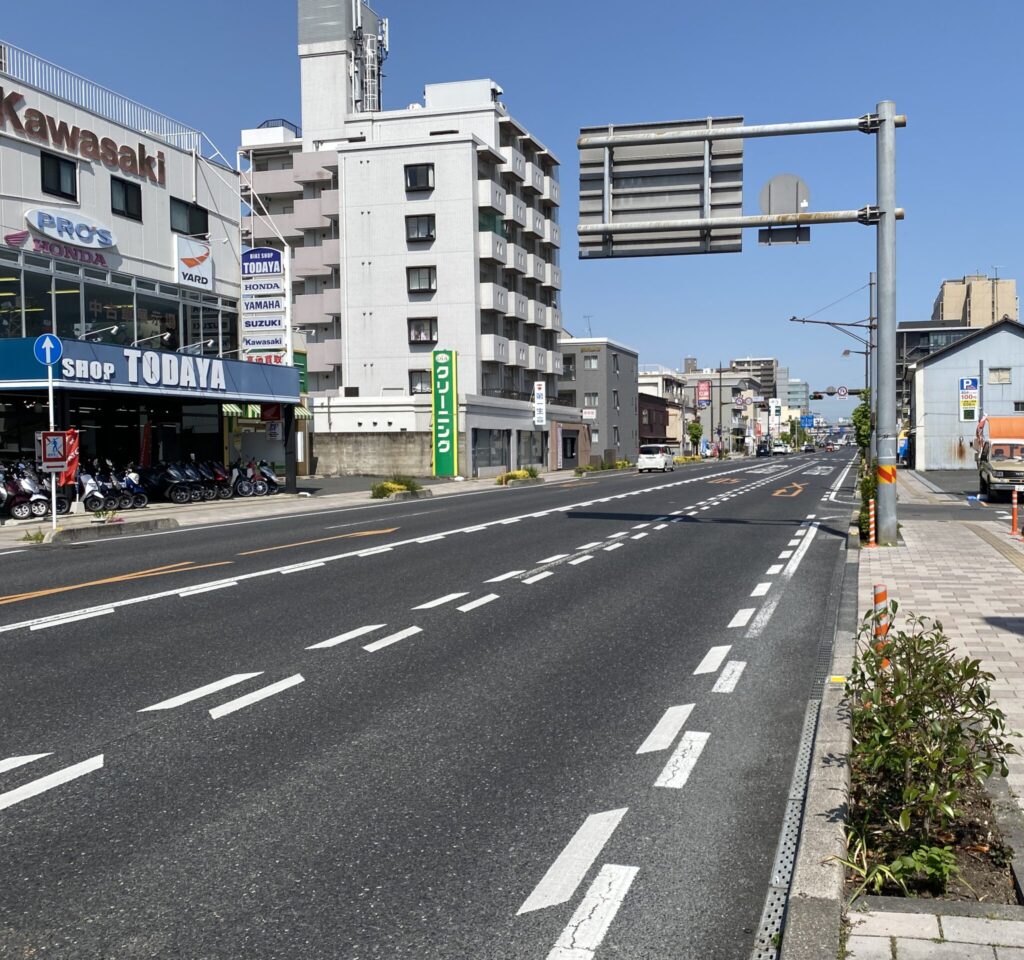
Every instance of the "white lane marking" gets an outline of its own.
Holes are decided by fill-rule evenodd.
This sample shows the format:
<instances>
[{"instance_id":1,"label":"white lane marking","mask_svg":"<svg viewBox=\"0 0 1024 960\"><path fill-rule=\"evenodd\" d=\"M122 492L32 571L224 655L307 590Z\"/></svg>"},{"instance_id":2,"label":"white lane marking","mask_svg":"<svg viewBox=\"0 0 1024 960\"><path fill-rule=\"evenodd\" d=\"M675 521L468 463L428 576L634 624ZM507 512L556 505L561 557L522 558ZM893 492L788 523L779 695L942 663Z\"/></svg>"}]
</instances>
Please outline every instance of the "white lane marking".
<instances>
[{"instance_id":1,"label":"white lane marking","mask_svg":"<svg viewBox=\"0 0 1024 960\"><path fill-rule=\"evenodd\" d=\"M172 709L252 678L262 675L262 671L242 674L231 675L222 679L139 710L137 712L146 712Z\"/></svg>"},{"instance_id":2,"label":"white lane marking","mask_svg":"<svg viewBox=\"0 0 1024 960\"><path fill-rule=\"evenodd\" d=\"M656 781L654 786L667 788L680 789L685 785L710 736L707 732L688 731L683 733L678 745Z\"/></svg>"},{"instance_id":3,"label":"white lane marking","mask_svg":"<svg viewBox=\"0 0 1024 960\"><path fill-rule=\"evenodd\" d=\"M431 535L415 539L412 542L423 544L437 541L445 538L446 534L443 533L439 534Z\"/></svg>"},{"instance_id":4,"label":"white lane marking","mask_svg":"<svg viewBox=\"0 0 1024 960\"><path fill-rule=\"evenodd\" d=\"M591 960L600 946L638 871L638 867L604 864L548 956L546 960Z\"/></svg>"},{"instance_id":5,"label":"white lane marking","mask_svg":"<svg viewBox=\"0 0 1024 960\"><path fill-rule=\"evenodd\" d=\"M103 608L88 610L55 619L42 620L38 622L31 623L29 628L33 631L55 627L59 627L67 624L114 613L114 607L105 607Z\"/></svg>"},{"instance_id":6,"label":"white lane marking","mask_svg":"<svg viewBox=\"0 0 1024 960\"><path fill-rule=\"evenodd\" d=\"M810 514L805 518L808 520L812 520L816 518L816 514Z\"/></svg>"},{"instance_id":7,"label":"white lane marking","mask_svg":"<svg viewBox=\"0 0 1024 960\"><path fill-rule=\"evenodd\" d=\"M779 553L779 559L788 559L792 557L794 551L790 550L785 550Z\"/></svg>"},{"instance_id":8,"label":"white lane marking","mask_svg":"<svg viewBox=\"0 0 1024 960\"><path fill-rule=\"evenodd\" d=\"M792 557L782 570L781 577L783 588L767 600L761 607L746 633L746 638L755 638L759 636L767 625L783 595L784 589L795 573L813 541L819 527L819 522L815 521L808 529L808 535L804 537L796 551L791 551Z\"/></svg>"},{"instance_id":9,"label":"white lane marking","mask_svg":"<svg viewBox=\"0 0 1024 960\"><path fill-rule=\"evenodd\" d=\"M236 699L208 710L211 718L216 719L237 711L292 687L304 682L304 678L300 673L274 683Z\"/></svg>"},{"instance_id":10,"label":"white lane marking","mask_svg":"<svg viewBox=\"0 0 1024 960\"><path fill-rule=\"evenodd\" d=\"M693 511L693 512L686 513L688 517L692 517L697 515L697 511Z\"/></svg>"},{"instance_id":11,"label":"white lane marking","mask_svg":"<svg viewBox=\"0 0 1024 960\"><path fill-rule=\"evenodd\" d=\"M609 552L618 549L624 545L620 542L616 542L604 548L605 551Z\"/></svg>"},{"instance_id":12,"label":"white lane marking","mask_svg":"<svg viewBox=\"0 0 1024 960\"><path fill-rule=\"evenodd\" d=\"M806 533L806 528L800 528L794 533L794 537L803 537Z\"/></svg>"},{"instance_id":13,"label":"white lane marking","mask_svg":"<svg viewBox=\"0 0 1024 960\"><path fill-rule=\"evenodd\" d=\"M712 692L721 693L730 693L734 691L746 665L745 661L729 661L723 669L721 674L712 688Z\"/></svg>"},{"instance_id":14,"label":"white lane marking","mask_svg":"<svg viewBox=\"0 0 1024 960\"><path fill-rule=\"evenodd\" d=\"M752 597L758 597L765 596L769 591L771 587L771 582L761 582L756 585L750 595Z\"/></svg>"},{"instance_id":15,"label":"white lane marking","mask_svg":"<svg viewBox=\"0 0 1024 960\"><path fill-rule=\"evenodd\" d=\"M528 584L532 584L553 575L553 571L545 571L524 579L521 583Z\"/></svg>"},{"instance_id":16,"label":"white lane marking","mask_svg":"<svg viewBox=\"0 0 1024 960\"><path fill-rule=\"evenodd\" d=\"M456 608L459 611L465 613L499 598L499 595L491 593L483 596Z\"/></svg>"},{"instance_id":17,"label":"white lane marking","mask_svg":"<svg viewBox=\"0 0 1024 960\"><path fill-rule=\"evenodd\" d=\"M39 754L9 757L0 761L0 774L43 758L52 755L51 753L43 753Z\"/></svg>"},{"instance_id":18,"label":"white lane marking","mask_svg":"<svg viewBox=\"0 0 1024 960\"><path fill-rule=\"evenodd\" d=\"M502 525L507 525L518 522L524 518L520 517L513 517L498 521Z\"/></svg>"},{"instance_id":19,"label":"white lane marking","mask_svg":"<svg viewBox=\"0 0 1024 960\"><path fill-rule=\"evenodd\" d=\"M734 616L728 625L729 628L745 627L755 612L755 608L745 608L739 610Z\"/></svg>"},{"instance_id":20,"label":"white lane marking","mask_svg":"<svg viewBox=\"0 0 1024 960\"><path fill-rule=\"evenodd\" d=\"M367 549L359 552L357 556L361 558L392 551L393 547L389 545L385 545Z\"/></svg>"},{"instance_id":21,"label":"white lane marking","mask_svg":"<svg viewBox=\"0 0 1024 960\"><path fill-rule=\"evenodd\" d=\"M468 595L468 592L458 592L449 594L440 597L422 604L413 607L412 610L423 610L435 608L444 604Z\"/></svg>"},{"instance_id":22,"label":"white lane marking","mask_svg":"<svg viewBox=\"0 0 1024 960\"><path fill-rule=\"evenodd\" d=\"M633 526L632 529L635 530L640 530L650 526L650 522L645 522Z\"/></svg>"},{"instance_id":23,"label":"white lane marking","mask_svg":"<svg viewBox=\"0 0 1024 960\"><path fill-rule=\"evenodd\" d=\"M636 540L642 539L648 536L648 533L642 532L632 536L631 539Z\"/></svg>"},{"instance_id":24,"label":"white lane marking","mask_svg":"<svg viewBox=\"0 0 1024 960\"><path fill-rule=\"evenodd\" d=\"M705 511L709 509L709 507L707 506L704 506L700 507L701 512L702 511Z\"/></svg>"},{"instance_id":25,"label":"white lane marking","mask_svg":"<svg viewBox=\"0 0 1024 960\"><path fill-rule=\"evenodd\" d=\"M0 811L6 808L103 767L105 756L101 754L89 759L62 769L48 775L32 781L16 789L0 794Z\"/></svg>"},{"instance_id":26,"label":"white lane marking","mask_svg":"<svg viewBox=\"0 0 1024 960\"><path fill-rule=\"evenodd\" d=\"M0 552L0 556L6 556L20 553L25 551L24 547L20 549L11 550Z\"/></svg>"},{"instance_id":27,"label":"white lane marking","mask_svg":"<svg viewBox=\"0 0 1024 960\"><path fill-rule=\"evenodd\" d=\"M598 546L600 546L602 541L594 541L575 548L579 551L592 549Z\"/></svg>"},{"instance_id":28,"label":"white lane marking","mask_svg":"<svg viewBox=\"0 0 1024 960\"><path fill-rule=\"evenodd\" d=\"M541 560L537 561L537 565L542 565L555 562L564 559L569 556L569 554L561 553L562 554L557 554Z\"/></svg>"},{"instance_id":29,"label":"white lane marking","mask_svg":"<svg viewBox=\"0 0 1024 960\"><path fill-rule=\"evenodd\" d=\"M610 535L609 539L613 539L622 538L630 535L629 534L628 531L623 531Z\"/></svg>"},{"instance_id":30,"label":"white lane marking","mask_svg":"<svg viewBox=\"0 0 1024 960\"><path fill-rule=\"evenodd\" d=\"M354 629L340 635L317 643L307 647L305 649L309 650L329 648L344 642L367 634L373 632L386 626L388 624L375 624L365 625Z\"/></svg>"},{"instance_id":31,"label":"white lane marking","mask_svg":"<svg viewBox=\"0 0 1024 960\"><path fill-rule=\"evenodd\" d=\"M772 576L777 574L781 572L783 568L783 564L774 564L769 567L766 572L766 575Z\"/></svg>"},{"instance_id":32,"label":"white lane marking","mask_svg":"<svg viewBox=\"0 0 1024 960\"><path fill-rule=\"evenodd\" d=\"M478 532L487 529L487 525L484 524L463 528L462 533Z\"/></svg>"},{"instance_id":33,"label":"white lane marking","mask_svg":"<svg viewBox=\"0 0 1024 960\"><path fill-rule=\"evenodd\" d=\"M294 573L325 566L325 564L321 561L315 561L301 564L285 568L282 568L279 572L283 575Z\"/></svg>"},{"instance_id":34,"label":"white lane marking","mask_svg":"<svg viewBox=\"0 0 1024 960\"><path fill-rule=\"evenodd\" d=\"M363 649L369 652L374 652L385 647L422 632L422 628L417 626L413 626L380 639L364 646Z\"/></svg>"},{"instance_id":35,"label":"white lane marking","mask_svg":"<svg viewBox=\"0 0 1024 960\"><path fill-rule=\"evenodd\" d=\"M653 529L656 531L659 531L666 528L668 524L666 523L662 523L655 525Z\"/></svg>"},{"instance_id":36,"label":"white lane marking","mask_svg":"<svg viewBox=\"0 0 1024 960\"><path fill-rule=\"evenodd\" d=\"M647 737L637 750L637 754L659 751L670 747L686 722L693 710L694 704L686 704L669 707Z\"/></svg>"},{"instance_id":37,"label":"white lane marking","mask_svg":"<svg viewBox=\"0 0 1024 960\"><path fill-rule=\"evenodd\" d=\"M516 913L519 915L565 902L571 897L629 808L622 808L593 814L588 817L566 845Z\"/></svg>"},{"instance_id":38,"label":"white lane marking","mask_svg":"<svg viewBox=\"0 0 1024 960\"><path fill-rule=\"evenodd\" d=\"M787 547L797 547L800 543L799 539L794 538L788 542Z\"/></svg>"},{"instance_id":39,"label":"white lane marking","mask_svg":"<svg viewBox=\"0 0 1024 960\"><path fill-rule=\"evenodd\" d=\"M578 565L582 563L593 559L593 554L588 554L569 561L569 565Z\"/></svg>"},{"instance_id":40,"label":"white lane marking","mask_svg":"<svg viewBox=\"0 0 1024 960\"><path fill-rule=\"evenodd\" d=\"M680 510L674 510L676 511L672 511L671 516L676 516L682 513L684 511Z\"/></svg>"},{"instance_id":41,"label":"white lane marking","mask_svg":"<svg viewBox=\"0 0 1024 960\"><path fill-rule=\"evenodd\" d=\"M178 596L183 598L235 586L237 586L237 581L221 581L223 582L214 583L179 591Z\"/></svg>"},{"instance_id":42,"label":"white lane marking","mask_svg":"<svg viewBox=\"0 0 1024 960\"><path fill-rule=\"evenodd\" d=\"M694 671L694 675L712 673L716 672L721 665L731 648L730 645L712 646L708 652Z\"/></svg>"},{"instance_id":43,"label":"white lane marking","mask_svg":"<svg viewBox=\"0 0 1024 960\"><path fill-rule=\"evenodd\" d=\"M524 570L513 570L485 581L485 583L493 583L505 581L525 572Z\"/></svg>"}]
</instances>

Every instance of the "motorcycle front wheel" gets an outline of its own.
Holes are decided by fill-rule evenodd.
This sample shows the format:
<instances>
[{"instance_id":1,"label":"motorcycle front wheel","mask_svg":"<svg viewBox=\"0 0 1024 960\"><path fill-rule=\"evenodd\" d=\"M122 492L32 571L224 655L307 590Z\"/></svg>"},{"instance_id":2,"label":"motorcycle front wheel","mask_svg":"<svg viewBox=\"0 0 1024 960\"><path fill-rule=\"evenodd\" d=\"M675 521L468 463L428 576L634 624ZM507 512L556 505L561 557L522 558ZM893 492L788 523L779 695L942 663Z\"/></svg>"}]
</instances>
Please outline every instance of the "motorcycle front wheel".
<instances>
[{"instance_id":1,"label":"motorcycle front wheel","mask_svg":"<svg viewBox=\"0 0 1024 960\"><path fill-rule=\"evenodd\" d=\"M253 491L254 495L260 497L267 495L268 491L268 486L265 480L254 480L252 483Z\"/></svg>"},{"instance_id":2,"label":"motorcycle front wheel","mask_svg":"<svg viewBox=\"0 0 1024 960\"><path fill-rule=\"evenodd\" d=\"M142 493L133 494L133 508L138 509L145 508L148 504L148 498L146 494Z\"/></svg>"},{"instance_id":3,"label":"motorcycle front wheel","mask_svg":"<svg viewBox=\"0 0 1024 960\"><path fill-rule=\"evenodd\" d=\"M217 496L223 500L231 499L233 494L232 488L227 484L218 484L217 491Z\"/></svg>"},{"instance_id":4,"label":"motorcycle front wheel","mask_svg":"<svg viewBox=\"0 0 1024 960\"><path fill-rule=\"evenodd\" d=\"M86 510L91 513L95 513L104 508L104 499L100 496L96 494L92 494L85 497L83 501L83 505Z\"/></svg>"},{"instance_id":5,"label":"motorcycle front wheel","mask_svg":"<svg viewBox=\"0 0 1024 960\"><path fill-rule=\"evenodd\" d=\"M253 485L248 479L239 479L235 485L235 492L242 497L251 497L253 494Z\"/></svg>"},{"instance_id":6,"label":"motorcycle front wheel","mask_svg":"<svg viewBox=\"0 0 1024 960\"><path fill-rule=\"evenodd\" d=\"M127 493L123 493L119 495L118 500L119 508L123 510L133 509L134 505L134 499L132 495Z\"/></svg>"},{"instance_id":7,"label":"motorcycle front wheel","mask_svg":"<svg viewBox=\"0 0 1024 960\"><path fill-rule=\"evenodd\" d=\"M45 517L49 511L49 502L42 500L32 500L30 503L30 512L33 516L38 518Z\"/></svg>"},{"instance_id":8,"label":"motorcycle front wheel","mask_svg":"<svg viewBox=\"0 0 1024 960\"><path fill-rule=\"evenodd\" d=\"M174 485L168 492L168 496L171 501L177 505L181 505L189 502L190 498L189 491L180 485Z\"/></svg>"},{"instance_id":9,"label":"motorcycle front wheel","mask_svg":"<svg viewBox=\"0 0 1024 960\"><path fill-rule=\"evenodd\" d=\"M21 520L28 519L31 515L31 507L27 501L16 503L11 507L11 516L15 519Z\"/></svg>"}]
</instances>

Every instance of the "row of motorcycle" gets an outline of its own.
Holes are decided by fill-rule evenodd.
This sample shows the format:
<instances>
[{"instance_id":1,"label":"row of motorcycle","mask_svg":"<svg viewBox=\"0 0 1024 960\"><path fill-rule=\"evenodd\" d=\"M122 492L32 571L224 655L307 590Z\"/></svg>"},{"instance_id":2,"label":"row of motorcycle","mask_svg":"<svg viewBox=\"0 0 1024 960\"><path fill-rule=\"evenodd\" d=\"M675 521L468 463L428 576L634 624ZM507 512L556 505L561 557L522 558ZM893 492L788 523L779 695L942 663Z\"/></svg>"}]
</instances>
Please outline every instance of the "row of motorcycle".
<instances>
[{"instance_id":1,"label":"row of motorcycle","mask_svg":"<svg viewBox=\"0 0 1024 960\"><path fill-rule=\"evenodd\" d=\"M118 469L110 459L95 459L79 466L74 483L58 487L55 500L57 515L70 513L72 499L78 499L88 513L144 508L153 499L164 499L179 505L240 497L261 497L276 493L283 484L268 462L263 460L236 461L228 467L219 462L191 460L177 463L163 463L143 468L130 463ZM15 519L41 518L50 515L53 477L27 461L0 462L0 509Z\"/></svg>"}]
</instances>

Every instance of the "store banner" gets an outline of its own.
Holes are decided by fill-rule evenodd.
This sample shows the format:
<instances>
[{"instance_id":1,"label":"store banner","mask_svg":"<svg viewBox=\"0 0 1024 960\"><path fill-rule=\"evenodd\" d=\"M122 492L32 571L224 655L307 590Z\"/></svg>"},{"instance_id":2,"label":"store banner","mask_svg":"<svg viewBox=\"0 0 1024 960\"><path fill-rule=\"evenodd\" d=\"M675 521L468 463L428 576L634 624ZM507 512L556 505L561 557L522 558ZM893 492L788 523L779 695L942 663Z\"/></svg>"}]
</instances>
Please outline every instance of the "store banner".
<instances>
[{"instance_id":1,"label":"store banner","mask_svg":"<svg viewBox=\"0 0 1024 960\"><path fill-rule=\"evenodd\" d=\"M533 422L535 426L544 426L547 418L546 409L546 383L543 381L535 381L534 386L533 398L534 404L534 411Z\"/></svg>"},{"instance_id":2,"label":"store banner","mask_svg":"<svg viewBox=\"0 0 1024 960\"><path fill-rule=\"evenodd\" d=\"M711 404L712 382L709 380L700 380L697 384L696 392L697 404L698 407L705 407Z\"/></svg>"},{"instance_id":3,"label":"store banner","mask_svg":"<svg viewBox=\"0 0 1024 960\"><path fill-rule=\"evenodd\" d=\"M432 352L432 427L433 449L433 475L440 477L452 477L458 474L457 450L458 438L457 354L453 351L438 350Z\"/></svg>"},{"instance_id":4,"label":"store banner","mask_svg":"<svg viewBox=\"0 0 1024 960\"><path fill-rule=\"evenodd\" d=\"M56 482L60 485L66 485L74 482L76 477L79 464L79 432L75 429L68 429L66 433L66 444L67 466Z\"/></svg>"},{"instance_id":5,"label":"store banner","mask_svg":"<svg viewBox=\"0 0 1024 960\"><path fill-rule=\"evenodd\" d=\"M213 263L210 244L193 238L175 234L176 283L206 290L213 291Z\"/></svg>"}]
</instances>

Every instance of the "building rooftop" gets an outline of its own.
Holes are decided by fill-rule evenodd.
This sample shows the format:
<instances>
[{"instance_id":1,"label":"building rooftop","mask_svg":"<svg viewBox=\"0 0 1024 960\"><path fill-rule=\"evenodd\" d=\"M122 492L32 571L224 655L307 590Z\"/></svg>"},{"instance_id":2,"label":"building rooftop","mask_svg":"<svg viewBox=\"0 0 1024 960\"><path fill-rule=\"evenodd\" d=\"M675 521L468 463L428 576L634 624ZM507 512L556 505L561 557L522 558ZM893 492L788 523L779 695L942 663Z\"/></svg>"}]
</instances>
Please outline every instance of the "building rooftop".
<instances>
[{"instance_id":1,"label":"building rooftop","mask_svg":"<svg viewBox=\"0 0 1024 960\"><path fill-rule=\"evenodd\" d=\"M638 357L638 351L619 342L606 337L572 337L566 336L559 338L559 345L573 346L576 345L604 345L618 349Z\"/></svg>"}]
</instances>

